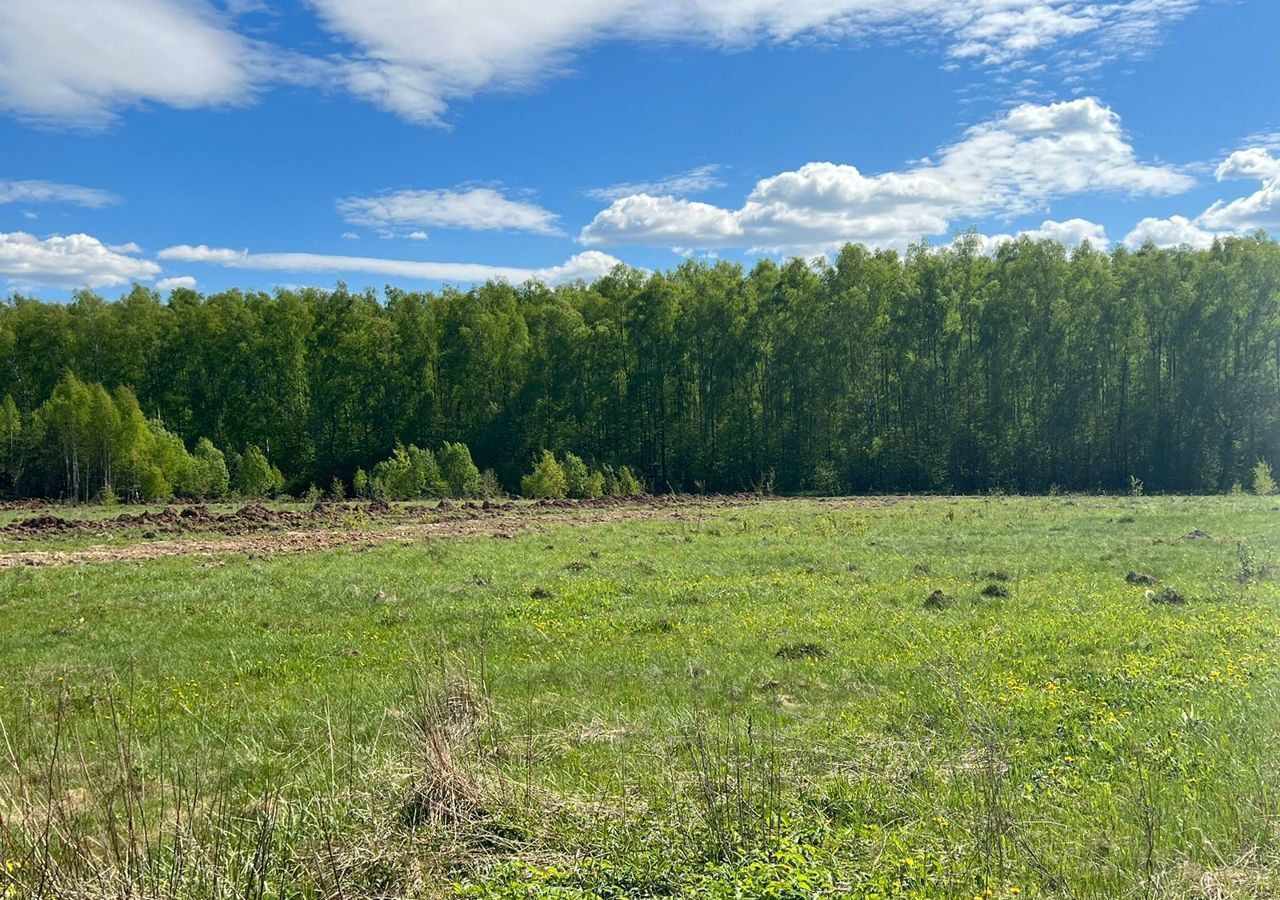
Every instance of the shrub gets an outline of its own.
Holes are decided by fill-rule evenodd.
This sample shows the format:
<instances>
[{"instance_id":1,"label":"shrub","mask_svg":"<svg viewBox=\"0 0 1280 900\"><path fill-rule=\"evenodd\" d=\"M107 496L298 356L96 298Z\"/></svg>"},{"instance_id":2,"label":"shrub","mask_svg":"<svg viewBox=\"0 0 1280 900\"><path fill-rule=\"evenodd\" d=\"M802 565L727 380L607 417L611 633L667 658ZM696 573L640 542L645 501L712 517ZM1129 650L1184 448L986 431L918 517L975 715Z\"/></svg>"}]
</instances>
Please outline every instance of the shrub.
<instances>
[{"instance_id":1,"label":"shrub","mask_svg":"<svg viewBox=\"0 0 1280 900\"><path fill-rule=\"evenodd\" d=\"M302 496L303 501L314 504L322 500L323 496L323 492L312 482Z\"/></svg>"},{"instance_id":2,"label":"shrub","mask_svg":"<svg viewBox=\"0 0 1280 900\"><path fill-rule=\"evenodd\" d=\"M567 481L565 472L552 451L544 450L540 458L536 459L533 471L521 479L521 492L526 498L545 499L557 499L565 497L568 489Z\"/></svg>"},{"instance_id":3,"label":"shrub","mask_svg":"<svg viewBox=\"0 0 1280 900\"><path fill-rule=\"evenodd\" d=\"M150 434L147 460L160 472L161 480L150 482L155 492L149 492L146 483L142 485L143 498L147 500L168 500L175 491L189 495L194 467L194 461L179 436L166 430L158 420L152 420L147 423Z\"/></svg>"},{"instance_id":4,"label":"shrub","mask_svg":"<svg viewBox=\"0 0 1280 900\"><path fill-rule=\"evenodd\" d=\"M361 499L368 499L370 495L370 484L368 475L362 468L357 469L353 477L352 487L354 496Z\"/></svg>"},{"instance_id":5,"label":"shrub","mask_svg":"<svg viewBox=\"0 0 1280 900\"><path fill-rule=\"evenodd\" d=\"M1277 484L1271 467L1268 462L1260 459L1252 471L1254 493L1261 496L1268 496L1277 493Z\"/></svg>"},{"instance_id":6,"label":"shrub","mask_svg":"<svg viewBox=\"0 0 1280 900\"><path fill-rule=\"evenodd\" d=\"M461 498L477 496L482 493L482 485L481 474L472 459L469 449L466 444L444 442L439 455L440 474L447 487L447 491L450 496Z\"/></svg>"},{"instance_id":7,"label":"shrub","mask_svg":"<svg viewBox=\"0 0 1280 900\"><path fill-rule=\"evenodd\" d=\"M505 494L500 481L495 471L491 469L486 469L481 473L480 496L488 498L495 498L504 496Z\"/></svg>"},{"instance_id":8,"label":"shrub","mask_svg":"<svg viewBox=\"0 0 1280 900\"><path fill-rule=\"evenodd\" d=\"M334 476L331 482L329 490L329 495L330 499L340 502L346 498L346 490L345 485L340 477Z\"/></svg>"},{"instance_id":9,"label":"shrub","mask_svg":"<svg viewBox=\"0 0 1280 900\"><path fill-rule=\"evenodd\" d=\"M242 495L249 498L263 498L279 492L283 487L284 479L278 468L271 465L263 452L255 445L249 445L240 459L236 474L236 490Z\"/></svg>"},{"instance_id":10,"label":"shrub","mask_svg":"<svg viewBox=\"0 0 1280 900\"><path fill-rule=\"evenodd\" d=\"M634 497L643 494L645 490L643 483L637 478L627 466L623 466L618 470L615 496L624 497Z\"/></svg>"},{"instance_id":11,"label":"shrub","mask_svg":"<svg viewBox=\"0 0 1280 900\"><path fill-rule=\"evenodd\" d=\"M224 497L229 489L230 479L225 456L208 438L201 438L192 454L189 468L186 479L180 486L181 493L199 500L214 499Z\"/></svg>"},{"instance_id":12,"label":"shrub","mask_svg":"<svg viewBox=\"0 0 1280 900\"><path fill-rule=\"evenodd\" d=\"M570 452L565 452L562 467L564 472L566 484L566 492L568 496L576 498L584 498L589 496L588 487L589 471L584 461L576 455Z\"/></svg>"},{"instance_id":13,"label":"shrub","mask_svg":"<svg viewBox=\"0 0 1280 900\"><path fill-rule=\"evenodd\" d=\"M375 465L372 477L372 494L379 499L394 500L404 500L446 495L448 491L435 457L430 451L421 449L412 444L407 447L397 442L390 458Z\"/></svg>"}]
</instances>

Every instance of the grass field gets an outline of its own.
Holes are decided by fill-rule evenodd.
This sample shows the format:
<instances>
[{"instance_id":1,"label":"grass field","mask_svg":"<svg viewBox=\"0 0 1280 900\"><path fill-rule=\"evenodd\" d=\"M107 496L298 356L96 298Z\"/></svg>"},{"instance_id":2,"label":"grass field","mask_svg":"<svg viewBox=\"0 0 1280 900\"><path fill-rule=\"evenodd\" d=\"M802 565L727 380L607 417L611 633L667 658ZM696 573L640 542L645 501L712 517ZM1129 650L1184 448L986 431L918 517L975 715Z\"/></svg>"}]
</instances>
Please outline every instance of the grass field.
<instances>
[{"instance_id":1,"label":"grass field","mask_svg":"<svg viewBox=\"0 0 1280 900\"><path fill-rule=\"evenodd\" d=\"M1280 512L1273 497L1207 497L926 498L704 502L498 515L452 532L340 522L360 539L273 552L268 530L261 545L89 563L59 557L0 569L0 897L395 897L1280 897ZM96 533L2 539L0 555L89 545ZM103 537L112 547L148 542L135 528Z\"/></svg>"}]
</instances>

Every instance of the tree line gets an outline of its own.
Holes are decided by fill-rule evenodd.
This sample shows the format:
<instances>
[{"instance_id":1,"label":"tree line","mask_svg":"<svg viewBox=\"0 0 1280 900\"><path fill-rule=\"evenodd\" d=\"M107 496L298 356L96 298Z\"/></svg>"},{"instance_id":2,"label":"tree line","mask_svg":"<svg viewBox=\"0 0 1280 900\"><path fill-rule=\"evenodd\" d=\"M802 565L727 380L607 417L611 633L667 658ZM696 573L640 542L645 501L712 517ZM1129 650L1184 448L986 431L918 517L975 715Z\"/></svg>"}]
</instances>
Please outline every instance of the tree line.
<instances>
[{"instance_id":1,"label":"tree line","mask_svg":"<svg viewBox=\"0 0 1280 900\"><path fill-rule=\"evenodd\" d=\"M167 299L140 285L113 302L84 290L64 305L16 295L0 304L0 494L84 498L100 490L193 494L234 481L248 456L255 476L294 493L336 481L349 488L407 448L465 446L490 486L517 490L545 451L572 452L593 472L627 473L654 490L774 489L791 492L1127 490L1136 479L1150 490L1217 492L1247 480L1260 459L1280 467L1280 245L1260 234L1218 241L1209 249L1067 250L1055 242L1020 239L987 255L976 237L901 254L848 245L830 260L760 261L748 270L727 262L687 261L671 271L650 273L622 267L591 284L491 283L439 292L278 289L273 293L174 289Z\"/></svg>"}]
</instances>

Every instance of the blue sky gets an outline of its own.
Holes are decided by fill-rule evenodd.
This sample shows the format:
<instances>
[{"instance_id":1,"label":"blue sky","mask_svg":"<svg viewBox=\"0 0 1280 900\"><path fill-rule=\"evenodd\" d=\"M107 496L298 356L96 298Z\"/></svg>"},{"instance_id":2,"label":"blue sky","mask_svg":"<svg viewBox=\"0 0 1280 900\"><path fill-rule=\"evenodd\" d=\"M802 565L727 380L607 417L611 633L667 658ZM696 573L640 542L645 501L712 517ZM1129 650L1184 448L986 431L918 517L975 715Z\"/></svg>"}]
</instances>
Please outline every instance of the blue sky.
<instances>
[{"instance_id":1,"label":"blue sky","mask_svg":"<svg viewBox=\"0 0 1280 900\"><path fill-rule=\"evenodd\" d=\"M1271 0L650 0L321 0L290 4L265 0L7 0L0 7L0 276L5 288L57 299L84 285L114 297L130 285L268 288L282 284L430 287L492 277L554 281L602 274L616 262L667 269L689 256L737 261L829 253L847 240L894 248L977 229L992 245L1019 233L1106 244L1206 245L1216 236L1280 228L1280 5Z\"/></svg>"}]
</instances>

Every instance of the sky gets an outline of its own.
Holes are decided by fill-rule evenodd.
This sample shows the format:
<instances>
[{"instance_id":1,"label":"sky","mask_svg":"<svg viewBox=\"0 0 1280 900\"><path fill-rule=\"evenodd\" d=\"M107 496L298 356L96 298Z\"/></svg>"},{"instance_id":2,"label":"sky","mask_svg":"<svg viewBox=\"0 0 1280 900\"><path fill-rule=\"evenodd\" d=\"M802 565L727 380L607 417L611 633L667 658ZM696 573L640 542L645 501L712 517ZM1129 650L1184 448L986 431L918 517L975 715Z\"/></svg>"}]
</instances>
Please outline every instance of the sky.
<instances>
[{"instance_id":1,"label":"sky","mask_svg":"<svg viewBox=\"0 0 1280 900\"><path fill-rule=\"evenodd\" d=\"M831 254L847 241L900 250L976 230L990 249L1019 234L1104 246L1208 246L1216 236L1280 230L1280 5L1267 0L438 0L5 0L0 5L0 281L5 291L62 300L84 286L117 297L133 284L210 291L304 285L430 289L488 279L562 281L603 276L618 263L667 270L690 258L738 262Z\"/></svg>"}]
</instances>

